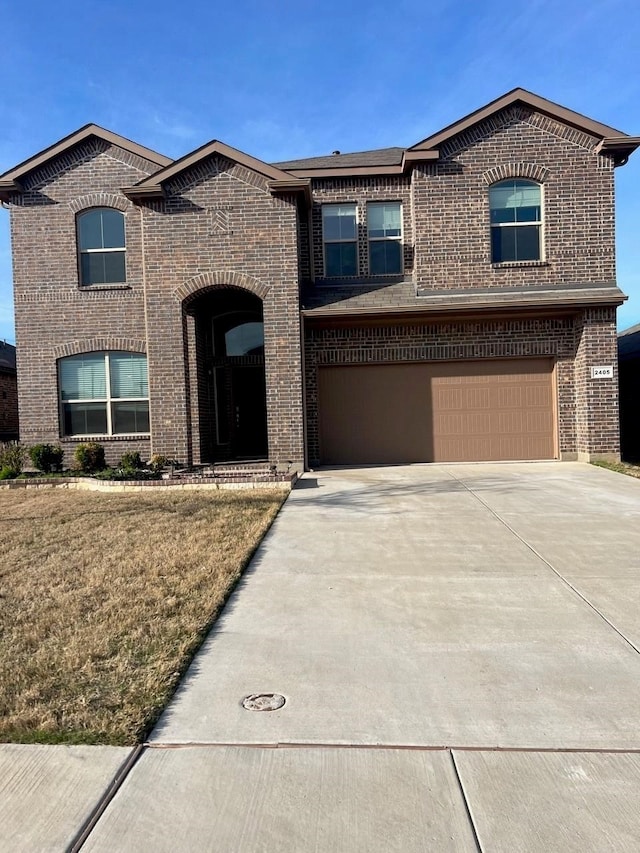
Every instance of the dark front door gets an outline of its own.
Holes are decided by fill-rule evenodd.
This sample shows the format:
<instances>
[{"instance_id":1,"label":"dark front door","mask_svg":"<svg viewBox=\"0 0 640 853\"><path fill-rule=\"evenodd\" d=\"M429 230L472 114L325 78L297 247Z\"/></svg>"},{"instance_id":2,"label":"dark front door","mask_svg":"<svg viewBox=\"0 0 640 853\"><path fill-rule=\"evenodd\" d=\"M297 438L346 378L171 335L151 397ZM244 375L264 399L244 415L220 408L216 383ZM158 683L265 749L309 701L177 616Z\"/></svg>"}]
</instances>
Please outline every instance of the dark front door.
<instances>
[{"instance_id":1,"label":"dark front door","mask_svg":"<svg viewBox=\"0 0 640 853\"><path fill-rule=\"evenodd\" d=\"M266 394L264 365L242 365L231 367L232 427L232 440L233 456L237 458L256 457L267 457L267 438Z\"/></svg>"}]
</instances>

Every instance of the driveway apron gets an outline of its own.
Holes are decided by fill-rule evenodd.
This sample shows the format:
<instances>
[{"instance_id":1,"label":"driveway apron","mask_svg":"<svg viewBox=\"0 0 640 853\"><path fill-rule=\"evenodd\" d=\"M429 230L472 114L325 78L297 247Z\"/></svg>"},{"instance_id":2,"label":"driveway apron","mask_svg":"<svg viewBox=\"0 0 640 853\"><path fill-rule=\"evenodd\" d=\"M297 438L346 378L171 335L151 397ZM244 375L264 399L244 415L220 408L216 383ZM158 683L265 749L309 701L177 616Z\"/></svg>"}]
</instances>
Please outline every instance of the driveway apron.
<instances>
[{"instance_id":1,"label":"driveway apron","mask_svg":"<svg viewBox=\"0 0 640 853\"><path fill-rule=\"evenodd\" d=\"M155 730L146 749L82 850L343 850L536 850L640 849L638 809L615 821L617 796L637 784L640 743L640 636L635 615L640 594L640 482L589 466L566 462L341 469L306 474L292 493ZM249 694L281 694L285 705L274 711L249 711L241 703ZM526 820L499 819L502 790L528 804ZM606 824L612 834L605 846L585 847L585 839ZM592 814L580 833L570 827L583 807ZM185 840L183 849L169 846L169 824ZM530 829L540 821L546 829L538 835Z\"/></svg>"}]
</instances>

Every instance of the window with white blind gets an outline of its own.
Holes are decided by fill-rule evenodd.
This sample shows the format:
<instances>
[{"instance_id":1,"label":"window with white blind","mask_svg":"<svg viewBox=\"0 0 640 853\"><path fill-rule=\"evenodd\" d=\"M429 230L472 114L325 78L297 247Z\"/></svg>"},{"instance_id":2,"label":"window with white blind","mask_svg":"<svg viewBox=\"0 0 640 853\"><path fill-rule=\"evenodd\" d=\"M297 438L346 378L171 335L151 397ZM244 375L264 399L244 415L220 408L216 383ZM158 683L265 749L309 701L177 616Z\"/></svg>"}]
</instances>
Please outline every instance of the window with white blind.
<instances>
[{"instance_id":1,"label":"window with white blind","mask_svg":"<svg viewBox=\"0 0 640 853\"><path fill-rule=\"evenodd\" d=\"M120 211L110 208L94 208L81 212L77 217L77 239L78 243L80 286L103 284L126 283L125 254L125 217Z\"/></svg>"},{"instance_id":2,"label":"window with white blind","mask_svg":"<svg viewBox=\"0 0 640 853\"><path fill-rule=\"evenodd\" d=\"M491 259L493 263L537 261L542 260L542 187L538 184L529 180L512 179L493 184L489 190L491 226Z\"/></svg>"},{"instance_id":3,"label":"window with white blind","mask_svg":"<svg viewBox=\"0 0 640 853\"><path fill-rule=\"evenodd\" d=\"M402 208L400 202L385 202L383 203L368 203L367 208L367 229L369 245L369 271L371 275L398 275L402 273L403 266L402 257Z\"/></svg>"},{"instance_id":4,"label":"window with white blind","mask_svg":"<svg viewBox=\"0 0 640 853\"><path fill-rule=\"evenodd\" d=\"M144 434L149 433L149 417L147 363L147 356L136 353L112 351L108 352L91 352L65 358L59 360L58 369L62 435L66 436Z\"/></svg>"}]
</instances>

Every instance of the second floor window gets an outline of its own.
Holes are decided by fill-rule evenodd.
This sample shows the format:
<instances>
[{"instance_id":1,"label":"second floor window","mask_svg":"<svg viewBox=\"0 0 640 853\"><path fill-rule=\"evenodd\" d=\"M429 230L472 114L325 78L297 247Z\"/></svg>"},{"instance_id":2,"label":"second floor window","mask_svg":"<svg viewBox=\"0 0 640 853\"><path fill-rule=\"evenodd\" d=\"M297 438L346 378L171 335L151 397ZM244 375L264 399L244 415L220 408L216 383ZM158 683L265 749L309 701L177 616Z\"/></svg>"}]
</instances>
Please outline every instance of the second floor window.
<instances>
[{"instance_id":1,"label":"second floor window","mask_svg":"<svg viewBox=\"0 0 640 853\"><path fill-rule=\"evenodd\" d=\"M514 179L500 182L490 187L489 192L491 227L491 259L493 263L528 261L537 261L542 259L542 193L540 185L531 181Z\"/></svg>"},{"instance_id":2,"label":"second floor window","mask_svg":"<svg viewBox=\"0 0 640 853\"><path fill-rule=\"evenodd\" d=\"M371 275L399 275L402 271L402 211L400 202L386 202L384 203L370 203L367 207L367 226L369 246L369 271Z\"/></svg>"},{"instance_id":3,"label":"second floor window","mask_svg":"<svg viewBox=\"0 0 640 853\"><path fill-rule=\"evenodd\" d=\"M100 284L126 283L125 256L125 238L124 215L119 211L112 208L95 208L83 212L77 216L77 233L79 257L79 273L81 286Z\"/></svg>"},{"instance_id":4,"label":"second floor window","mask_svg":"<svg viewBox=\"0 0 640 853\"><path fill-rule=\"evenodd\" d=\"M330 204L322 207L325 276L331 278L353 276L358 275L357 248L357 221L355 204Z\"/></svg>"}]
</instances>

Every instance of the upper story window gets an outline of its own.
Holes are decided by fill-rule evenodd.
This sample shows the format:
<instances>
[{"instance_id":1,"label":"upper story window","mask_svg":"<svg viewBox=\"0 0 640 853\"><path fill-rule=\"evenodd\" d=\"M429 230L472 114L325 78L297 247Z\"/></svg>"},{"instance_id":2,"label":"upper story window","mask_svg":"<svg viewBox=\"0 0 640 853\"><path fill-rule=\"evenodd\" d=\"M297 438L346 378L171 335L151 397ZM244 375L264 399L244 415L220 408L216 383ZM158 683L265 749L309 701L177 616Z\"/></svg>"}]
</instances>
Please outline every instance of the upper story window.
<instances>
[{"instance_id":1,"label":"upper story window","mask_svg":"<svg viewBox=\"0 0 640 853\"><path fill-rule=\"evenodd\" d=\"M112 351L108 352L91 352L60 359L58 365L62 433L66 436L83 435L145 434L149 432L149 418L147 360L146 355L129 352Z\"/></svg>"},{"instance_id":2,"label":"upper story window","mask_svg":"<svg viewBox=\"0 0 640 853\"><path fill-rule=\"evenodd\" d=\"M492 185L489 190L491 229L491 259L493 263L527 261L537 261L542 259L542 190L540 185L529 180L510 179Z\"/></svg>"},{"instance_id":3,"label":"upper story window","mask_svg":"<svg viewBox=\"0 0 640 853\"><path fill-rule=\"evenodd\" d=\"M357 251L357 225L356 204L331 204L322 206L325 277L357 276L358 272Z\"/></svg>"},{"instance_id":4,"label":"upper story window","mask_svg":"<svg viewBox=\"0 0 640 853\"><path fill-rule=\"evenodd\" d=\"M400 202L385 202L383 203L368 203L367 208L367 225L369 248L369 271L371 275L396 275L402 273L402 210Z\"/></svg>"},{"instance_id":5,"label":"upper story window","mask_svg":"<svg viewBox=\"0 0 640 853\"><path fill-rule=\"evenodd\" d=\"M80 282L81 286L100 284L126 283L125 256L125 230L123 213L113 208L93 208L79 214L77 218L77 230Z\"/></svg>"}]
</instances>

